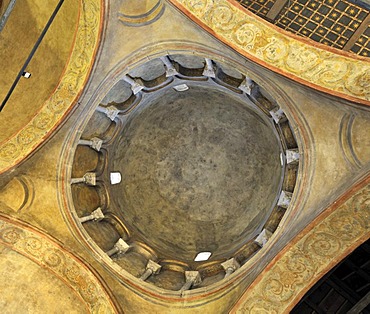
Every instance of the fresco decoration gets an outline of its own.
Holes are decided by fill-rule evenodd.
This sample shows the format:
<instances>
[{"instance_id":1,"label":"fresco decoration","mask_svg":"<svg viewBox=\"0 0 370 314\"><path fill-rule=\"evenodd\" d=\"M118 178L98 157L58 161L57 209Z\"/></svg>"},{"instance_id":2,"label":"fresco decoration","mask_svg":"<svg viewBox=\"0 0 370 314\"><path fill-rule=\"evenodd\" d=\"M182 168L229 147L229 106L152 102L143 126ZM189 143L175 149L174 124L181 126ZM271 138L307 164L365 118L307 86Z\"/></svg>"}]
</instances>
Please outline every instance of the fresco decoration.
<instances>
[{"instance_id":1,"label":"fresco decoration","mask_svg":"<svg viewBox=\"0 0 370 314\"><path fill-rule=\"evenodd\" d=\"M275 26L270 24L243 8L235 2L230 0L169 0L176 6L201 26L221 40L248 58L270 69L321 91L365 104L370 105L370 61L360 57L332 49L281 31Z\"/></svg>"},{"instance_id":2,"label":"fresco decoration","mask_svg":"<svg viewBox=\"0 0 370 314\"><path fill-rule=\"evenodd\" d=\"M347 255L354 245L359 244L370 237L370 185L368 184L323 219L307 232L278 258L271 262L272 267L260 275L260 279L254 286L247 290L234 308L232 313L286 313L299 301L299 297L304 293L336 263Z\"/></svg>"},{"instance_id":3,"label":"fresco decoration","mask_svg":"<svg viewBox=\"0 0 370 314\"><path fill-rule=\"evenodd\" d=\"M0 215L0 243L14 251L28 258L47 270L62 281L79 295L84 302L91 313L118 313L117 309L114 305L109 295L99 280L87 267L83 262L64 249L47 236L20 223L9 219Z\"/></svg>"},{"instance_id":4,"label":"fresco decoration","mask_svg":"<svg viewBox=\"0 0 370 314\"><path fill-rule=\"evenodd\" d=\"M60 81L54 92L44 104L40 110L32 120L17 133L6 141L0 144L0 174L19 163L25 158L50 135L53 130L60 124L62 119L76 101L90 72L99 41L102 12L102 5L101 0L84 1L80 0L80 12L75 42L68 62L66 68Z\"/></svg>"}]
</instances>

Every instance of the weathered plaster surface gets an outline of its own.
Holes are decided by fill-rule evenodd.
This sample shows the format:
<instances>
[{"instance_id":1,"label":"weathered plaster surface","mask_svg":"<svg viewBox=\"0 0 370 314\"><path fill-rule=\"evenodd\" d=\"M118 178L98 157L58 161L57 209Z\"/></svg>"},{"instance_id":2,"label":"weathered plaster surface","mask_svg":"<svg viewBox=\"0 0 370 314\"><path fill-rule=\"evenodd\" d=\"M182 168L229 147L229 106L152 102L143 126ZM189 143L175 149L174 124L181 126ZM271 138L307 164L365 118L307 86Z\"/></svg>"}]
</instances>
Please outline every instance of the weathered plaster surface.
<instances>
[{"instance_id":1,"label":"weathered plaster surface","mask_svg":"<svg viewBox=\"0 0 370 314\"><path fill-rule=\"evenodd\" d=\"M114 313L118 311L111 302L110 298L104 287L83 262L65 250L48 236L28 226L14 220L0 216L0 245L1 253L0 264L2 264L3 278L2 283L9 286L3 293L2 299L3 305L2 309L9 313L16 313L24 310L41 312L41 308L56 312L57 308L65 297L71 301L63 306L67 311L72 310L77 313L78 309L92 313ZM29 302L24 304L15 296L19 293L24 296ZM41 295L39 299L31 300L37 292ZM73 299L78 299L75 309L73 305ZM16 288L20 289L16 295L14 292ZM63 294L63 299L59 298Z\"/></svg>"},{"instance_id":2,"label":"weathered plaster surface","mask_svg":"<svg viewBox=\"0 0 370 314\"><path fill-rule=\"evenodd\" d=\"M29 71L33 75L28 79L21 79L12 96L0 116L0 174L14 166L25 158L48 137L59 124L75 102L83 87L90 71L99 40L102 4L100 0L86 2L82 1L77 5L74 1L66 1L66 5L61 11L29 65ZM18 2L15 11L2 33L3 37L1 42L5 49L1 49L3 62L1 80L1 101L3 100L18 72L21 68L52 12L57 1L45 4L24 2L22 7ZM9 55L15 56L9 63ZM32 7L27 10L24 5ZM14 41L14 36L19 38Z\"/></svg>"},{"instance_id":3,"label":"weathered plaster surface","mask_svg":"<svg viewBox=\"0 0 370 314\"><path fill-rule=\"evenodd\" d=\"M62 243L64 249L80 256L100 275L98 281L106 283L123 309L128 313L226 313L269 262L279 253L281 249L318 215L369 171L369 157L368 128L370 115L367 109L360 108L353 103L326 95L301 85L259 66L239 55L213 38L173 8L167 5L164 14L154 23L139 27L129 27L121 23L117 15L125 1L111 1L105 16L107 21L102 39L102 46L97 58L97 63L87 86L79 100L79 104L59 131L42 147L20 166L0 176L1 212L27 222L52 235ZM83 244L67 218L68 208L62 195L63 169L72 166L64 159L68 151L75 147L79 133L99 103L124 73L147 58L165 54L167 50L184 52L219 59L243 73L249 74L256 82L274 95L279 104L286 112L298 135L297 140L303 153L296 194L287 219L283 221L271 242L242 269L227 280L210 289L188 291L184 296L160 294L144 284L139 284L134 279L121 283L96 260L94 256ZM338 251L343 256L367 234L357 235L349 232L349 237L338 240L341 245ZM17 146L1 147L1 153L7 156L3 169L18 161L19 152ZM69 72L77 87L82 88L84 79L79 73L87 74L91 59L87 58L80 64L81 72ZM351 225L365 226L363 214L357 211L353 218L346 218L338 228L352 229ZM66 93L66 102L50 104L61 105L54 115L63 115L59 109L69 107L78 91L69 92L67 84L60 90ZM318 257L322 270L311 276L310 283L317 279L330 265ZM347 195L351 202L368 202L367 196L358 192L361 197ZM48 127L36 134L46 134L51 120L45 114L39 120ZM312 248L311 242L299 242L302 237L309 238L305 231L296 240L305 247ZM36 138L27 137L28 149L38 146ZM264 273L268 278L273 278L274 271L269 266ZM276 262L282 257L281 267L287 267L283 255L277 255ZM330 228L331 220L320 222L320 226ZM27 201L23 202L11 198L12 192L17 196ZM283 96L273 91L276 86L283 92ZM292 253L287 249L284 254L292 254L298 252L292 247ZM93 44L89 33L83 33L82 37L86 36ZM295 299L303 290L299 290L290 300ZM90 54L93 49L91 45L85 47ZM348 116L355 116L351 125ZM350 210L340 207L337 212ZM28 197L26 190L34 192ZM359 164L355 162L354 156L358 157ZM285 309L290 306L284 301ZM253 295L259 295L258 288ZM321 239L314 238L314 243ZM98 15L99 10L93 10ZM274 286L278 291L280 286Z\"/></svg>"},{"instance_id":4,"label":"weathered plaster surface","mask_svg":"<svg viewBox=\"0 0 370 314\"><path fill-rule=\"evenodd\" d=\"M63 282L43 268L24 256L0 244L0 274L2 278L0 284L0 288L3 293L0 302L0 307L3 313L62 313L88 313L88 309L76 293L63 283ZM63 298L59 297L63 294Z\"/></svg>"}]
</instances>

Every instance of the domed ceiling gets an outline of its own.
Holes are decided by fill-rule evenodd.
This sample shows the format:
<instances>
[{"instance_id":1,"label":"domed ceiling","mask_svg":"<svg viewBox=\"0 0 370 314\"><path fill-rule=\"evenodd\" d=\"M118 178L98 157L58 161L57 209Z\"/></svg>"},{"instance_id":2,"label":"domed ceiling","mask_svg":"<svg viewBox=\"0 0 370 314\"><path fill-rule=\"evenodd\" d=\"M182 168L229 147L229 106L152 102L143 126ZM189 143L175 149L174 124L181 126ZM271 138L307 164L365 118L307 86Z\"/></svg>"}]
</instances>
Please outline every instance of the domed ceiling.
<instances>
[{"instance_id":1,"label":"domed ceiling","mask_svg":"<svg viewBox=\"0 0 370 314\"><path fill-rule=\"evenodd\" d=\"M112 194L128 224L132 226L146 241L169 257L191 262L199 251L211 251L216 258L234 250L253 237L270 212L278 194L282 171L279 142L271 123L242 102L225 91L199 84L188 84L189 90L181 92L171 89L167 89L152 100L148 100L145 108L140 112L135 112L124 128L113 151L111 169L118 170L122 175L122 184L112 186Z\"/></svg>"},{"instance_id":2,"label":"domed ceiling","mask_svg":"<svg viewBox=\"0 0 370 314\"><path fill-rule=\"evenodd\" d=\"M64 44L52 80L32 66L30 79L22 78L18 96L4 108L4 136L0 152L0 247L4 293L0 308L3 312L52 311L61 306L67 311L117 313L223 313L266 312L287 313L309 287L357 246L369 238L370 128L368 59L295 36L264 21L231 0L159 0L77 1L66 0L46 43ZM59 1L53 1L50 6L37 5L11 16L5 27L18 25L24 37L28 30L23 28L32 18L20 23L16 16L48 17L47 11ZM6 55L3 72L8 74L16 68ZM53 66L51 54L43 59L42 54L35 60L51 61L38 68ZM20 55L27 56L26 37L23 45L18 41ZM288 1L290 13L302 1ZM318 11L307 1L304 10ZM35 303L31 301L38 294L43 294Z\"/></svg>"},{"instance_id":3,"label":"domed ceiling","mask_svg":"<svg viewBox=\"0 0 370 314\"><path fill-rule=\"evenodd\" d=\"M297 172L299 155L296 143L285 114L268 94L251 79L232 68L210 59L184 55L172 55L153 59L125 74L106 95L87 125L76 149L71 176L71 190L77 226L100 247L96 254L105 256L128 272L165 289L178 290L184 286L189 272L198 272L203 283L197 282L199 286L209 285L220 280L230 271L224 262L230 261L233 271L245 264L252 255L267 242L283 215L293 193ZM150 265L156 265L149 277L143 274Z\"/></svg>"}]
</instances>

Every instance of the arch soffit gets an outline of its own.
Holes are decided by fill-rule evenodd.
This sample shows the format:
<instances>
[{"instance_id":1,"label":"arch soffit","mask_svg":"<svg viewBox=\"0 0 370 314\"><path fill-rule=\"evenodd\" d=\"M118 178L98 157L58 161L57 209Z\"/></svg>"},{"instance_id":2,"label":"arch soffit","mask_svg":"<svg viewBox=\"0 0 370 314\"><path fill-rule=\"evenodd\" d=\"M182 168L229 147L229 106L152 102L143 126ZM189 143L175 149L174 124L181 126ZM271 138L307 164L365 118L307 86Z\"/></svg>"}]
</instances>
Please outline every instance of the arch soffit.
<instances>
[{"instance_id":1,"label":"arch soffit","mask_svg":"<svg viewBox=\"0 0 370 314\"><path fill-rule=\"evenodd\" d=\"M49 236L24 223L1 214L0 217L0 244L13 251L18 253L34 262L40 267L45 269L72 290L85 304L90 313L117 313L121 312L117 307L110 293L99 278L95 275L83 261L65 249L53 239Z\"/></svg>"},{"instance_id":2,"label":"arch soffit","mask_svg":"<svg viewBox=\"0 0 370 314\"><path fill-rule=\"evenodd\" d=\"M101 31L103 20L104 0L98 0L84 1L80 0L80 8L78 24L75 39L71 53L64 72L58 84L53 92L33 118L20 130L4 142L0 143L0 174L14 167L25 159L50 136L61 123L77 101L85 85L91 71L100 41Z\"/></svg>"}]
</instances>

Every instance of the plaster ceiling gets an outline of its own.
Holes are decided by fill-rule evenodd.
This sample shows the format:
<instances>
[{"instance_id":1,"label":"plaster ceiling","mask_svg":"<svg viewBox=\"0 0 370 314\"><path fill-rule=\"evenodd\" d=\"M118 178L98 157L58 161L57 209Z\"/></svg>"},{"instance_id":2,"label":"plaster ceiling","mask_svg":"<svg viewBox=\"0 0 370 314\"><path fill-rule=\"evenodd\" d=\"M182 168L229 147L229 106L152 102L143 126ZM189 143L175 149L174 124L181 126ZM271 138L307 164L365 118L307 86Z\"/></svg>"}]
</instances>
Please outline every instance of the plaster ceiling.
<instances>
[{"instance_id":1,"label":"plaster ceiling","mask_svg":"<svg viewBox=\"0 0 370 314\"><path fill-rule=\"evenodd\" d=\"M49 1L47 5L41 1L30 1L16 2L1 32L1 85L0 96L2 109L0 117L0 172L5 172L27 158L59 125L75 103L76 98L81 92L85 80L91 68L92 56L95 54L99 35L100 12L101 8L99 1L92 2L82 5L82 1L65 0L45 34L46 26L51 19L59 1ZM22 76L23 66L29 62L24 71L32 75L28 78Z\"/></svg>"},{"instance_id":2,"label":"plaster ceiling","mask_svg":"<svg viewBox=\"0 0 370 314\"><path fill-rule=\"evenodd\" d=\"M267 219L279 194L282 171L278 138L271 123L260 114L237 98L222 90L210 87L189 84L189 90L182 92L170 89L147 101L143 110L137 113L128 121L117 141L117 145L111 157L112 170L120 171L123 179L121 185L112 186L112 194L128 224L134 227L149 243L169 257L191 262L199 251L210 251L216 259L220 256L227 256L255 236Z\"/></svg>"},{"instance_id":3,"label":"plaster ceiling","mask_svg":"<svg viewBox=\"0 0 370 314\"><path fill-rule=\"evenodd\" d=\"M33 58L27 69L32 75L29 79L22 77L1 113L0 118L0 144L15 134L28 123L40 110L46 101L55 90L60 80L73 47L78 17L79 4L75 1L66 1L59 14ZM48 1L47 5L42 1L25 1L21 4L17 2L1 34L0 59L2 63L0 67L1 86L0 95L1 102L4 100L15 79L29 55L34 45L46 24L58 1ZM25 104L27 104L27 110L23 110ZM4 123L9 120L12 123Z\"/></svg>"},{"instance_id":4,"label":"plaster ceiling","mask_svg":"<svg viewBox=\"0 0 370 314\"><path fill-rule=\"evenodd\" d=\"M370 118L369 111L359 105L368 103L367 60L313 45L309 42L289 36L273 27L261 28L267 41L277 39L291 44L285 59L264 59L266 54L288 46L259 46L261 53L248 59L232 51L238 28L226 30L232 34L229 42L222 27L215 27L223 20L197 20L197 26L168 3L161 2L160 10L146 19L146 14L157 1L146 1L146 6L125 10L128 0L108 2L100 53L96 57L96 65L76 108L64 125L43 147L34 152L55 124L39 137L27 136L33 156L17 168L0 176L1 204L0 238L4 270L20 269L19 273L8 273L10 282L19 282L18 275L42 274L44 286L25 279L23 287L31 299L34 295L29 289L54 285L58 291L69 291L72 300L76 295L85 311L95 312L103 304L106 311L136 313L174 313L227 313L236 304L233 310L243 312L250 304L256 310L274 309L279 313L291 308L299 298L318 278L369 236L369 187L369 147L367 137ZM126 104L126 91L130 86L120 81L126 72L146 87L143 94L151 94L159 83L171 84L160 61L162 79L153 83L148 71L136 72L137 66L160 56L175 55L180 52L198 58L193 68L185 66L187 57L170 59L181 75L175 79L187 80L184 75L202 76L205 65L204 58L215 57L215 68L224 62L226 66L216 74L217 84L237 92L246 74L254 79L258 88L248 99L266 114L275 107L284 109L293 127L281 128L281 139L295 148L301 147L298 182L295 187L297 168L287 170L283 186L294 193L291 205L286 208L275 207L264 227L276 231L262 247L252 241L234 256L243 266L224 281L226 271L219 265L224 259L197 269L204 281L186 291L180 291L188 279L183 274L196 266L160 260L152 249L135 238L130 243L130 234L114 213L106 210L114 203L104 189L104 184L109 183L109 172L115 170L107 160L114 161L115 149L104 149L108 155L78 142L102 134L106 148L119 133L125 148L124 134L116 131L124 128ZM62 109L62 114L56 114L55 121L60 122L85 84L86 76L94 59L94 51L100 24L100 2L86 1L80 16L84 21L77 39L85 39L79 47L79 54L72 57L73 63L69 77L77 85L63 85L63 105L56 98L50 101L54 109ZM312 63L298 62L294 51L318 52L318 60L309 78L303 70ZM152 129L161 131L156 123L162 119L149 107L131 121L145 119L153 125ZM124 236L132 250L124 254L107 255L118 239ZM145 281L140 278L148 266L148 258L162 264L162 270ZM97 173L97 186L89 186L85 181L71 186L71 179L83 176L88 171ZM234 123L251 134L257 130L244 122L258 121L258 117L239 115ZM79 219L90 214L102 203L105 219L81 223ZM176 129L183 135L188 134L174 122L189 113L179 111L179 115L162 121L163 125ZM132 130L133 139L136 132L149 141L154 143L156 139L138 124ZM118 107L118 118L109 118L105 111L110 105ZM116 91L121 91L120 98L104 98L118 81ZM17 164L20 159L11 152L4 168ZM247 157L243 150L239 160L256 161L257 149ZM14 295L13 286L6 298L11 305L22 298ZM54 293L42 299L46 304L66 293ZM180 149L178 155L192 158L194 151ZM193 16L202 13L202 1L180 1L200 5ZM265 131L254 135L261 141L270 138ZM129 15L132 22L124 24L118 13ZM227 44L222 44L203 31L200 25ZM247 20L258 27L260 22L248 13ZM344 75L348 82L339 76L344 62L348 67ZM117 186L117 198L122 197L125 187ZM331 96L292 81L294 80L326 92ZM169 103L152 100L158 109ZM177 230L174 224L168 225L161 225L165 230ZM162 184L162 189L174 194L169 184ZM199 166L210 178L217 181L205 167ZM266 163L276 165L277 159L270 157ZM270 70L285 74L290 73L288 80ZM117 167L124 173L124 163L116 162ZM209 142L200 142L204 149L212 146ZM261 145L268 153L277 149ZM199 178L197 188L202 191L204 186ZM209 115L197 108L193 111L203 115ZM216 105L221 109L225 104L219 100ZM237 143L247 139L235 136ZM118 159L125 154L117 149ZM42 308L39 302L29 307ZM246 57L245 48L237 50ZM230 116L229 127L233 129L234 124ZM51 241L47 234L52 234L57 238ZM17 138L15 147L24 143ZM172 242L165 250L175 249ZM215 218L207 212L207 221ZM204 101L205 110L212 105ZM159 171L153 171L154 182ZM224 159L221 153L214 160ZM234 171L234 177L244 178ZM168 176L170 183L177 178ZM186 106L185 100L181 100L182 108ZM269 68L262 68L250 60ZM17 218L29 223L18 223ZM195 95L192 103L201 97ZM62 280L54 278L52 271ZM146 238L154 237L152 231ZM0 153L10 152L2 148ZM170 201L182 201L173 197Z\"/></svg>"}]
</instances>

